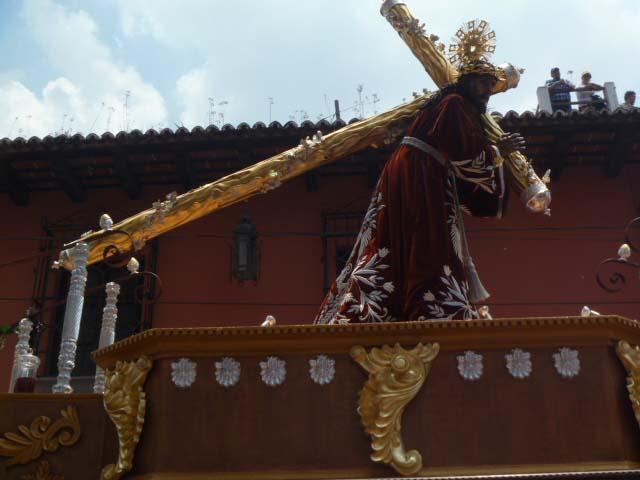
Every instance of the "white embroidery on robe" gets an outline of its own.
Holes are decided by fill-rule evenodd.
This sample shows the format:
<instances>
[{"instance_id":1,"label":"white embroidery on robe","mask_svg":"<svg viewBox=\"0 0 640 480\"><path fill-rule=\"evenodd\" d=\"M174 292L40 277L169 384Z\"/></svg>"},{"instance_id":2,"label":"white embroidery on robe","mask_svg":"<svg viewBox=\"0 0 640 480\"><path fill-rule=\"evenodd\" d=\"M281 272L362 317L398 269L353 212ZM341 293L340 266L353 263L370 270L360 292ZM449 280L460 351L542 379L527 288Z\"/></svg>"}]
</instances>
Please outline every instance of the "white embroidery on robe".
<instances>
[{"instance_id":1,"label":"white embroidery on robe","mask_svg":"<svg viewBox=\"0 0 640 480\"><path fill-rule=\"evenodd\" d=\"M318 315L316 323L320 324L333 323L348 323L349 319L342 315L337 315L342 305L353 302L354 298L350 291L353 266L355 262L360 260L372 239L377 228L377 216L380 211L385 208L382 193L376 192L372 197L371 201L364 218L360 231L349 258L342 271L338 276L335 283L335 295L330 289L324 306Z\"/></svg>"},{"instance_id":2,"label":"white embroidery on robe","mask_svg":"<svg viewBox=\"0 0 640 480\"><path fill-rule=\"evenodd\" d=\"M349 277L349 294L356 287L357 291L342 302L343 305L350 305L346 312L350 314L358 314L358 320L365 322L381 322L388 321L388 308L384 306L384 302L395 289L392 281L385 281L385 277L381 273L390 266L382 261L389 253L388 248L382 248L370 257L362 257Z\"/></svg>"},{"instance_id":3,"label":"white embroidery on robe","mask_svg":"<svg viewBox=\"0 0 640 480\"><path fill-rule=\"evenodd\" d=\"M429 290L423 296L423 300L428 303L427 306L430 318L445 319L450 319L462 311L464 319L478 318L478 314L470 304L468 298L468 287L466 282L459 282L452 274L451 268L445 264L443 268L444 276L440 276L440 281L443 288L435 293Z\"/></svg>"}]
</instances>

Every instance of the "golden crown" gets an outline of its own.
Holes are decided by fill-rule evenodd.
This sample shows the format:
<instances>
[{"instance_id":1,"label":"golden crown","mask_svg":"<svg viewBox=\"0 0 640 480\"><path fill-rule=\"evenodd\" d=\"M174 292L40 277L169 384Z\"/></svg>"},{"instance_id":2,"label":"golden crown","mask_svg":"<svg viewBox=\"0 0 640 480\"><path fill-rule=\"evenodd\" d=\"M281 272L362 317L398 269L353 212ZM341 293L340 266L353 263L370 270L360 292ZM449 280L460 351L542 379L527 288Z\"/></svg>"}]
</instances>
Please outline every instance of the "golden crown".
<instances>
[{"instance_id":1,"label":"golden crown","mask_svg":"<svg viewBox=\"0 0 640 480\"><path fill-rule=\"evenodd\" d=\"M494 31L490 29L488 22L484 20L472 20L463 25L456 33L452 43L449 47L450 60L461 74L476 73L484 73L495 74L496 68L491 64L489 60L491 56L495 51L496 36Z\"/></svg>"}]
</instances>

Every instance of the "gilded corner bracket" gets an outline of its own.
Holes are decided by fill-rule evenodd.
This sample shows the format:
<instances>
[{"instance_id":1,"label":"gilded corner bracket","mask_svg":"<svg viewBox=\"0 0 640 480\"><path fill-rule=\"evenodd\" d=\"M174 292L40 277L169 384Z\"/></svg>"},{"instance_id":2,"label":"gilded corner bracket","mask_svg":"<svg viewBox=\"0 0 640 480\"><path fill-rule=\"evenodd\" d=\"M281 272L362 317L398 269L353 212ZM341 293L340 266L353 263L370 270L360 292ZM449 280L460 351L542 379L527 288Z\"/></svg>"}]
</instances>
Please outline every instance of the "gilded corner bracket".
<instances>
[{"instance_id":1,"label":"gilded corner bracket","mask_svg":"<svg viewBox=\"0 0 640 480\"><path fill-rule=\"evenodd\" d=\"M81 433L81 427L76 409L72 406L68 406L61 411L61 418L52 423L52 419L45 416L36 417L31 423L30 428L19 424L18 429L19 433L8 432L4 434L4 438L0 439L0 456L9 457L5 466L11 466L19 464L26 464L40 457L43 452L56 452L60 446L71 447L79 440Z\"/></svg>"},{"instance_id":2,"label":"gilded corner bracket","mask_svg":"<svg viewBox=\"0 0 640 480\"><path fill-rule=\"evenodd\" d=\"M616 349L618 356L628 373L627 382L627 387L629 396L636 419L640 426L640 347L637 346L633 347L628 343L624 341L619 341Z\"/></svg>"},{"instance_id":3,"label":"gilded corner bracket","mask_svg":"<svg viewBox=\"0 0 640 480\"><path fill-rule=\"evenodd\" d=\"M101 480L115 480L119 479L132 468L135 449L139 441L145 420L146 398L143 387L148 374L152 366L151 358L144 356L135 361L118 361L114 369L106 371L106 382L103 400L106 411L116 427L119 444L119 455L116 463L105 466L101 473Z\"/></svg>"},{"instance_id":4,"label":"gilded corner bracket","mask_svg":"<svg viewBox=\"0 0 640 480\"><path fill-rule=\"evenodd\" d=\"M421 343L409 351L396 344L392 347L387 345L377 348L372 348L368 353L363 346L352 346L350 353L352 358L368 372L369 377L359 395L358 412L366 433L371 436L372 460L388 464L404 477L414 475L422 469L422 456L417 450L405 451L401 435L402 417L405 408L420 390L426 379L432 363L439 351L439 344L435 343L425 345Z\"/></svg>"}]
</instances>

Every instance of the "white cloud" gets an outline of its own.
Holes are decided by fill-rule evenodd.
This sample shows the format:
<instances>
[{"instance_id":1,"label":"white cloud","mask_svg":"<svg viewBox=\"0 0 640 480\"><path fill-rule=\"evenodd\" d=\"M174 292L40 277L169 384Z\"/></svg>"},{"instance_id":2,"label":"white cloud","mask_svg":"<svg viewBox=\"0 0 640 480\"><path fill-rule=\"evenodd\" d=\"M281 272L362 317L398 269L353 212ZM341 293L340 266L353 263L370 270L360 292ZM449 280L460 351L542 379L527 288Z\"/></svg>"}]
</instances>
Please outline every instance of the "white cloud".
<instances>
[{"instance_id":1,"label":"white cloud","mask_svg":"<svg viewBox=\"0 0 640 480\"><path fill-rule=\"evenodd\" d=\"M134 67L119 64L113 57L108 46L99 40L97 25L86 12L68 9L51 0L26 0L23 5L21 15L29 33L39 46L46 60L61 76L47 83L39 95L29 90L19 81L10 79L0 83L0 98L6 113L4 119L0 121L0 135L46 135L62 129L87 133L95 121L94 130L103 131L107 125L107 119L110 115L110 129L115 132L125 126L123 106L124 91L131 91L127 119L128 127L145 129L155 124L167 122L167 112L163 98L156 88L144 80Z\"/></svg>"},{"instance_id":2,"label":"white cloud","mask_svg":"<svg viewBox=\"0 0 640 480\"><path fill-rule=\"evenodd\" d=\"M333 113L333 100L339 98L344 119L353 118L357 84L364 84L364 94L371 101L374 91L382 101L365 109L370 113L390 108L424 87L434 88L416 59L378 12L379 0L327 0L320 2L293 0L183 0L178 7L173 0L119 0L107 6L98 0L83 5L119 15L119 30L102 38L94 19L84 11L62 6L78 3L70 0L24 0L22 14L25 35L33 38L56 74L53 78L29 79L28 88L21 71L0 72L0 105L6 114L0 120L0 136L22 129L24 135L44 135L70 126L85 133L95 123L94 131L104 131L109 116L111 131L123 128L123 92L131 91L128 114L130 128L147 128L183 123L189 127L208 123L209 97L217 103L228 101L225 121L231 123L267 121L269 113L268 97L273 97L272 118L285 123L292 115L299 121L305 111L312 120ZM536 109L535 89L547 79L551 65L577 72L590 68L595 82L616 81L620 97L626 89L640 90L640 70L632 64L640 54L640 3L635 0L565 0L560 9L554 0L507 2L503 0L436 2L408 1L414 14L426 23L426 28L447 42L461 23L470 18L487 18L498 35L497 63L508 61L527 69L519 88L492 98L491 107L499 111ZM128 65L116 58L116 54L126 55ZM169 117L163 96L171 100ZM139 72L144 64L148 76L145 80Z\"/></svg>"},{"instance_id":3,"label":"white cloud","mask_svg":"<svg viewBox=\"0 0 640 480\"><path fill-rule=\"evenodd\" d=\"M197 0L183 1L179 9L169 0L120 0L121 28L129 38L149 36L169 49L187 52L194 61L194 70L189 75L205 71L209 81L209 93L193 91L191 103L200 97L202 108L206 108L206 96L239 98L228 110L234 122L265 120L267 109L266 97L275 97L274 117L285 122L294 110L307 109L314 120L316 113L326 112L323 94L340 99L344 109L353 105L356 85L363 82L366 91L378 93L382 100L378 108L389 108L423 87L434 87L414 57L378 13L376 1L338 0L319 2L244 0L229 2ZM619 91L640 86L640 71L628 61L638 57L640 41L640 3L635 0L604 0L600 2L565 0L560 7L555 0L518 2L463 0L455 2L423 2L416 0L408 3L415 15L426 23L428 31L440 35L446 42L464 21L473 18L487 18L498 34L497 64L508 61L527 69L519 88L494 98L491 105L499 111L536 109L535 90L547 77L551 66L558 65L565 71L591 69L595 81L616 81ZM189 110L184 100L184 117L189 118ZM183 83L177 95L186 94Z\"/></svg>"}]
</instances>

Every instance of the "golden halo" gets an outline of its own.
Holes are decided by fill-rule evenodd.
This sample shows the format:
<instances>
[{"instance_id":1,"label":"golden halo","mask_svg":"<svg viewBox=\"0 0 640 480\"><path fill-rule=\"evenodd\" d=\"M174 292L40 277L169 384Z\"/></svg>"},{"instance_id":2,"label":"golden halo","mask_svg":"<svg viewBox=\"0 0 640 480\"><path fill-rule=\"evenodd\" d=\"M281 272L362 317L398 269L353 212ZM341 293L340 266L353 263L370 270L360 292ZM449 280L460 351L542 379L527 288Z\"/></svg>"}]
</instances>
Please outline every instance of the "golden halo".
<instances>
[{"instance_id":1,"label":"golden halo","mask_svg":"<svg viewBox=\"0 0 640 480\"><path fill-rule=\"evenodd\" d=\"M489 63L489 58L495 51L496 36L494 31L490 29L488 22L481 20L472 20L463 25L456 33L452 43L449 47L449 51L450 55L449 60L461 71L468 70L470 66L479 63Z\"/></svg>"}]
</instances>

